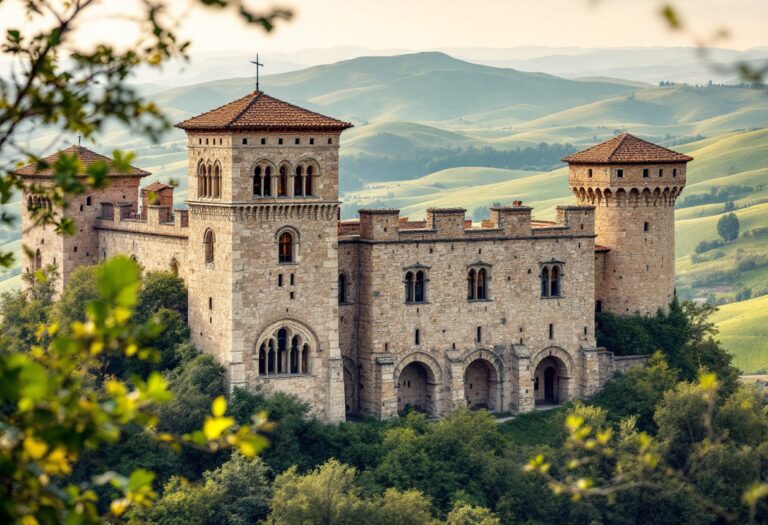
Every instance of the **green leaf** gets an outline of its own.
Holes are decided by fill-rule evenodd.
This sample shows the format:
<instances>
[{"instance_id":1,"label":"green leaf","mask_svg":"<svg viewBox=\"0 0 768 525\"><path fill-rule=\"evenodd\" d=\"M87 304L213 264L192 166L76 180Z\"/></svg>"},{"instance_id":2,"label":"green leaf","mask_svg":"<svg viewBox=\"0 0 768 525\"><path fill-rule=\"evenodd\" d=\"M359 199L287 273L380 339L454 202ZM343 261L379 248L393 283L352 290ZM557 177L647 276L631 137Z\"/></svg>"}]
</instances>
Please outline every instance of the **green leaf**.
<instances>
[{"instance_id":1,"label":"green leaf","mask_svg":"<svg viewBox=\"0 0 768 525\"><path fill-rule=\"evenodd\" d=\"M226 399L222 396L218 396L212 403L212 414L217 417L220 417L224 415L226 411L227 405Z\"/></svg>"}]
</instances>

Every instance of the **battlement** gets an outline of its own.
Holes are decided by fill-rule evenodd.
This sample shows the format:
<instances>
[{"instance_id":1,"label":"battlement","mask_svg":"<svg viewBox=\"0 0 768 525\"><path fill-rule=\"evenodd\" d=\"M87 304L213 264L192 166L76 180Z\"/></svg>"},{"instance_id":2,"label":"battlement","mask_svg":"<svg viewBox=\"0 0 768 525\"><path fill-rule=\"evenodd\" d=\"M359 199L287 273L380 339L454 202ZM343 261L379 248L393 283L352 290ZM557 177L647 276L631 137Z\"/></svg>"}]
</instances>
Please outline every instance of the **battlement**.
<instances>
[{"instance_id":1,"label":"battlement","mask_svg":"<svg viewBox=\"0 0 768 525\"><path fill-rule=\"evenodd\" d=\"M97 217L95 228L158 235L166 235L172 237L188 237L187 230L189 222L188 215L188 210L174 209L170 206L158 205L146 205L142 210L141 214L137 213L132 203L121 203L101 202L101 214Z\"/></svg>"},{"instance_id":2,"label":"battlement","mask_svg":"<svg viewBox=\"0 0 768 525\"><path fill-rule=\"evenodd\" d=\"M465 217L466 210L462 208L431 208L427 210L425 221L413 221L406 217L400 217L398 209L359 209L359 220L351 220L339 221L339 238L356 238L369 241L387 241L451 239L451 240L464 239L510 237L542 237L568 235L594 235L594 208L590 206L558 206L556 222L532 220L532 208L523 205L521 201L516 201L510 206L500 206L492 208L489 219L484 219L477 225Z\"/></svg>"}]
</instances>

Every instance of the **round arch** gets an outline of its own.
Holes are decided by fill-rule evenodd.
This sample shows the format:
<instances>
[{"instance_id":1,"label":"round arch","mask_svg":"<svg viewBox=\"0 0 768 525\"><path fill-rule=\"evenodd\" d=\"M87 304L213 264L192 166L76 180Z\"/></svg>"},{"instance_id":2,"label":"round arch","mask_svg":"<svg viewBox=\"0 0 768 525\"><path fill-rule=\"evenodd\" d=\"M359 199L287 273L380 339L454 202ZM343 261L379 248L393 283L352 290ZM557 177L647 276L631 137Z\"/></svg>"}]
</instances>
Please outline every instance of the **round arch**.
<instances>
[{"instance_id":1,"label":"round arch","mask_svg":"<svg viewBox=\"0 0 768 525\"><path fill-rule=\"evenodd\" d=\"M548 347L538 352L532 357L530 369L533 375L534 393L535 404L544 405L560 404L575 397L577 382L573 376L575 369L572 357L564 349L557 347Z\"/></svg>"},{"instance_id":2,"label":"round arch","mask_svg":"<svg viewBox=\"0 0 768 525\"><path fill-rule=\"evenodd\" d=\"M284 374L299 374L304 375L311 374L313 370L312 354L320 350L319 340L316 334L308 325L294 318L286 318L272 323L262 330L251 347L251 352L247 353L245 361L246 375L253 378L261 378ZM274 352L272 356L267 356L266 352Z\"/></svg>"},{"instance_id":3,"label":"round arch","mask_svg":"<svg viewBox=\"0 0 768 525\"><path fill-rule=\"evenodd\" d=\"M440 386L442 382L442 371L436 360L427 354L420 352L414 352L401 359L394 371L395 394L397 401L398 413L402 414L412 409L424 412L430 415L442 415L442 408Z\"/></svg>"},{"instance_id":4,"label":"round arch","mask_svg":"<svg viewBox=\"0 0 768 525\"><path fill-rule=\"evenodd\" d=\"M484 408L493 412L502 410L502 385L504 369L502 360L492 350L480 349L471 352L464 357L463 364L464 400L469 408L478 409Z\"/></svg>"}]
</instances>

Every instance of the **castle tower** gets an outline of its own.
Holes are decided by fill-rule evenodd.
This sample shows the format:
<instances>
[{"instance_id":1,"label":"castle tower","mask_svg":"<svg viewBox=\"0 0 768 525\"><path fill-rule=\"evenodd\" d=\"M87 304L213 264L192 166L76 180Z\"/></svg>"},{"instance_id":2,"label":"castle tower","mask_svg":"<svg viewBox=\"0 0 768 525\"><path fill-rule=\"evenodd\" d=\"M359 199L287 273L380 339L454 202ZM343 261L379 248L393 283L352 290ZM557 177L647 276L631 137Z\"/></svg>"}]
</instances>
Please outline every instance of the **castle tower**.
<instances>
[{"instance_id":1,"label":"castle tower","mask_svg":"<svg viewBox=\"0 0 768 525\"><path fill-rule=\"evenodd\" d=\"M189 280L189 321L195 343L204 351L214 354L227 369L232 387L261 387L267 392L279 391L294 394L311 406L316 416L333 422L344 418L344 390L338 338L338 266L337 243L339 137L351 124L314 113L255 91L233 102L178 124L187 133L189 156L189 260L192 271Z\"/></svg>"},{"instance_id":2,"label":"castle tower","mask_svg":"<svg viewBox=\"0 0 768 525\"><path fill-rule=\"evenodd\" d=\"M569 185L580 205L595 205L596 250L595 273L595 290L596 310L624 314L639 313L652 316L658 309L665 309L673 298L675 286L675 255L674 208L676 199L685 186L687 164L692 158L625 133L563 159L569 166Z\"/></svg>"},{"instance_id":3,"label":"castle tower","mask_svg":"<svg viewBox=\"0 0 768 525\"><path fill-rule=\"evenodd\" d=\"M55 266L58 270L57 291L61 291L71 272L79 266L96 264L99 259L98 235L94 228L97 218L102 211L102 204L107 203L120 207L125 215L135 215L138 211L138 189L141 178L151 174L134 166L124 171L115 169L112 159L80 146L74 145L42 159L41 165L30 164L15 172L23 178L25 189L23 194L22 221L23 243L29 250L29 256L22 263L23 272L33 272L49 265ZM55 187L55 182L51 179L54 166L64 155L77 157L81 170L76 176L85 178L87 169L98 162L106 166L110 182L106 187L95 190L91 188L81 195L67 195L67 207L55 209L51 200L30 191L35 187L50 189ZM32 215L36 208L47 208L61 217L74 221L74 232L71 236L58 234L52 225L36 225Z\"/></svg>"}]
</instances>

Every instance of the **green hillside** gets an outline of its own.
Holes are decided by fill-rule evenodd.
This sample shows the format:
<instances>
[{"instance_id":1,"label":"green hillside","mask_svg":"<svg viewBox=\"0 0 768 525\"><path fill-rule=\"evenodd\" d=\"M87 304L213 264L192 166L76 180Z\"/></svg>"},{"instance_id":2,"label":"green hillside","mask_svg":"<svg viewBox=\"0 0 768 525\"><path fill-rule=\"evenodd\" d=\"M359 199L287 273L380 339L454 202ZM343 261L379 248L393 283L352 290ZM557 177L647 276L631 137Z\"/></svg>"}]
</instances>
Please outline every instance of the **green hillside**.
<instances>
[{"instance_id":1,"label":"green hillside","mask_svg":"<svg viewBox=\"0 0 768 525\"><path fill-rule=\"evenodd\" d=\"M747 373L768 373L768 349L767 345L768 337L768 294L754 299L719 306L719 310L714 316L714 320L720 330L720 339L724 345L734 356L735 365Z\"/></svg>"}]
</instances>

